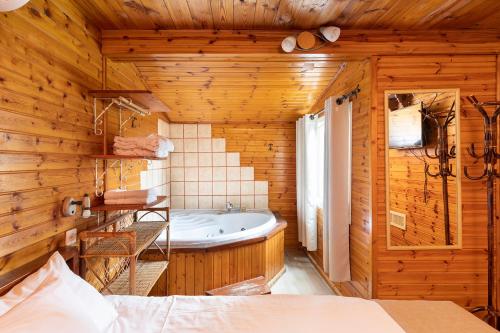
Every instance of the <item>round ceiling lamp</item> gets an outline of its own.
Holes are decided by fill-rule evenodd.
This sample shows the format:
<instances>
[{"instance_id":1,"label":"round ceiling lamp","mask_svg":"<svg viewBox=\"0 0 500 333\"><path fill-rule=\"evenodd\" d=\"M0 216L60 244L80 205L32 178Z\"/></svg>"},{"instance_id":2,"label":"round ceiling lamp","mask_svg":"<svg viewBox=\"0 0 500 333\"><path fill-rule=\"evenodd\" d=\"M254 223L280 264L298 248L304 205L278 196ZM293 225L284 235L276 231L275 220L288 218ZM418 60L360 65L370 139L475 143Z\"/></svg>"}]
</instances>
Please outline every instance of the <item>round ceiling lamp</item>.
<instances>
[{"instance_id":1,"label":"round ceiling lamp","mask_svg":"<svg viewBox=\"0 0 500 333\"><path fill-rule=\"evenodd\" d=\"M337 27L333 26L328 26L319 28L319 32L313 33L315 32L305 31L301 32L296 36L289 36L284 39L281 44L281 47L284 52L289 53L295 50L304 51L311 51L316 50L322 47L329 42L333 42L337 41L340 35L341 29ZM320 43L317 43L319 39Z\"/></svg>"},{"instance_id":2,"label":"round ceiling lamp","mask_svg":"<svg viewBox=\"0 0 500 333\"><path fill-rule=\"evenodd\" d=\"M0 12L6 12L15 10L25 5L30 0L0 0Z\"/></svg>"},{"instance_id":3,"label":"round ceiling lamp","mask_svg":"<svg viewBox=\"0 0 500 333\"><path fill-rule=\"evenodd\" d=\"M297 40L297 44L299 48L305 50L309 50L313 48L316 44L316 39L315 35L308 31L303 31L298 35Z\"/></svg>"},{"instance_id":4,"label":"round ceiling lamp","mask_svg":"<svg viewBox=\"0 0 500 333\"><path fill-rule=\"evenodd\" d=\"M330 42L334 42L337 41L340 36L340 28L333 26L329 26L327 27L322 27L319 29L321 34L326 40Z\"/></svg>"},{"instance_id":5,"label":"round ceiling lamp","mask_svg":"<svg viewBox=\"0 0 500 333\"><path fill-rule=\"evenodd\" d=\"M288 36L282 41L281 46L283 50L284 51L288 53L292 52L296 47L297 41L297 39L293 36Z\"/></svg>"}]
</instances>

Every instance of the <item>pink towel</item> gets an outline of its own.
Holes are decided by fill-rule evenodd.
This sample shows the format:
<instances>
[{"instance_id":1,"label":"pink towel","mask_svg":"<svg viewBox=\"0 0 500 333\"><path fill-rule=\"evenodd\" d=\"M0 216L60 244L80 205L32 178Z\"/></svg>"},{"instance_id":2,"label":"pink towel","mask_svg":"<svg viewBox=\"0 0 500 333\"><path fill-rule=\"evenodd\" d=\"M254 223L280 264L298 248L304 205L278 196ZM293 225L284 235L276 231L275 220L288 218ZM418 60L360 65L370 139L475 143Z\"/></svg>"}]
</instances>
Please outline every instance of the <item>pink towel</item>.
<instances>
[{"instance_id":1,"label":"pink towel","mask_svg":"<svg viewBox=\"0 0 500 333\"><path fill-rule=\"evenodd\" d=\"M151 157L167 157L169 152L173 152L174 148L173 143L167 138L156 134L152 134L146 137L122 137L116 136L114 139L114 152L118 155L129 155Z\"/></svg>"}]
</instances>

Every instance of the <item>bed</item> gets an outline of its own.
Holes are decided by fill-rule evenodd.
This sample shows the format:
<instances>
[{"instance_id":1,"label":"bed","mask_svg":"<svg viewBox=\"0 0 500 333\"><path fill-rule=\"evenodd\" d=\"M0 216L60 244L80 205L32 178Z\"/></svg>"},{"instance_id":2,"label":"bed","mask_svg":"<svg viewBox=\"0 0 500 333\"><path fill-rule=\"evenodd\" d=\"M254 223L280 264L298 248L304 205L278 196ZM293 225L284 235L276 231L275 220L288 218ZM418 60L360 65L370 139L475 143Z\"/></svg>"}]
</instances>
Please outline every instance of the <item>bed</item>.
<instances>
[{"instance_id":1,"label":"bed","mask_svg":"<svg viewBox=\"0 0 500 333\"><path fill-rule=\"evenodd\" d=\"M56 253L39 269L22 280L18 276L14 287L10 281L16 277L10 275L8 281L0 276L0 292L7 282L12 289L0 298L0 331L10 333L36 331L41 332L98 332L121 333L136 332L147 333L242 332L291 332L316 332L431 333L449 332L458 333L492 333L497 331L452 302L428 301L374 301L337 296L277 295L263 296L179 296L157 297L121 296L103 296L76 275L72 273L63 257Z\"/></svg>"}]
</instances>

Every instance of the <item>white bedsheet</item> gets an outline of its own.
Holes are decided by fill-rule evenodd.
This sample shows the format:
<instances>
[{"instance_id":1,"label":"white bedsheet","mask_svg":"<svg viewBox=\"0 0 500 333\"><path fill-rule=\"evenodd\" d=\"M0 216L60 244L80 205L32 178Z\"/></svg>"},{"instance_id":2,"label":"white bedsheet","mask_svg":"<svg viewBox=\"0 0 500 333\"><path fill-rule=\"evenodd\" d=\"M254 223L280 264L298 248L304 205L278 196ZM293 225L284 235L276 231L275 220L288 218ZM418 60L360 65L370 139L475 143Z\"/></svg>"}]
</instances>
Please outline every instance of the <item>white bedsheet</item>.
<instances>
[{"instance_id":1,"label":"white bedsheet","mask_svg":"<svg viewBox=\"0 0 500 333\"><path fill-rule=\"evenodd\" d=\"M153 332L198 333L212 332L221 333L253 333L257 332L288 333L328 332L371 333L404 333L402 328L375 302L361 299L333 296L265 295L267 296L225 297L207 297L185 296L156 297L112 296L107 297L117 308L119 316L112 329L112 333L140 332L145 333Z\"/></svg>"}]
</instances>

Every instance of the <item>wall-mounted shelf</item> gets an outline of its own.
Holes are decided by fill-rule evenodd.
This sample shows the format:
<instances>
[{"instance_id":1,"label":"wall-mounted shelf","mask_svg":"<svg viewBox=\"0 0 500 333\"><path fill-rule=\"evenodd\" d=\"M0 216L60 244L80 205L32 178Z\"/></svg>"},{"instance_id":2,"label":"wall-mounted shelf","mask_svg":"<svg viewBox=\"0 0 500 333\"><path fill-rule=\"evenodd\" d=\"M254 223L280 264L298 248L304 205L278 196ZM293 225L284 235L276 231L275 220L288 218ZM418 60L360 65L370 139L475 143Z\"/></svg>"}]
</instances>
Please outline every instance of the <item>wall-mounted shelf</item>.
<instances>
[{"instance_id":1,"label":"wall-mounted shelf","mask_svg":"<svg viewBox=\"0 0 500 333\"><path fill-rule=\"evenodd\" d=\"M148 204L134 205L102 205L91 207L91 210L96 212L103 211L110 211L131 210L146 210L154 207L165 201L168 197L166 196L158 196L156 201L153 202Z\"/></svg>"},{"instance_id":2,"label":"wall-mounted shelf","mask_svg":"<svg viewBox=\"0 0 500 333\"><path fill-rule=\"evenodd\" d=\"M96 213L99 226L101 214L106 217L103 225L91 231L83 231L80 235L80 257L82 261L82 274L85 279L87 271L99 282L101 291L113 294L125 294L147 296L150 291L163 272L167 269L170 250L170 209L164 205L159 205L167 200L167 196L158 196L156 200L148 204L101 205L90 208ZM95 154L88 157L95 159L95 192L98 197L104 195L107 169L119 166L120 178L120 188L124 188L123 161L132 160L163 160L157 157L107 154L107 114L112 110L117 112L118 118L118 135L122 136L122 131L128 122L148 115L152 112L169 112L168 108L149 91L141 90L90 90L89 95L93 97L94 126L94 134L104 136L102 154ZM120 229L120 222L116 219L108 223L109 212L121 212L124 211L134 211L134 221L130 226ZM139 260L141 253L154 243L164 256L161 261L147 261ZM167 240L164 250L155 242L162 232L166 233ZM149 215L157 216L156 220L152 222L145 222L143 218Z\"/></svg>"},{"instance_id":3,"label":"wall-mounted shelf","mask_svg":"<svg viewBox=\"0 0 500 333\"><path fill-rule=\"evenodd\" d=\"M166 160L166 158L155 157L147 156L123 155L103 154L97 154L88 156L91 158L106 160Z\"/></svg>"},{"instance_id":4,"label":"wall-mounted shelf","mask_svg":"<svg viewBox=\"0 0 500 333\"><path fill-rule=\"evenodd\" d=\"M102 99L111 99L121 97L132 100L136 104L137 104L146 109L150 112L169 112L170 110L164 103L153 95L151 91L143 90L88 90L89 95L95 98Z\"/></svg>"}]
</instances>

